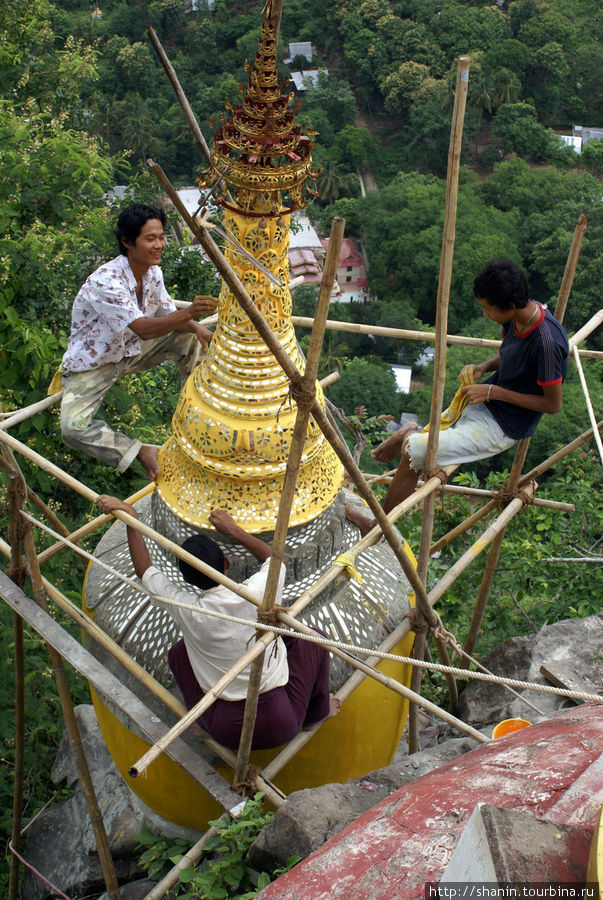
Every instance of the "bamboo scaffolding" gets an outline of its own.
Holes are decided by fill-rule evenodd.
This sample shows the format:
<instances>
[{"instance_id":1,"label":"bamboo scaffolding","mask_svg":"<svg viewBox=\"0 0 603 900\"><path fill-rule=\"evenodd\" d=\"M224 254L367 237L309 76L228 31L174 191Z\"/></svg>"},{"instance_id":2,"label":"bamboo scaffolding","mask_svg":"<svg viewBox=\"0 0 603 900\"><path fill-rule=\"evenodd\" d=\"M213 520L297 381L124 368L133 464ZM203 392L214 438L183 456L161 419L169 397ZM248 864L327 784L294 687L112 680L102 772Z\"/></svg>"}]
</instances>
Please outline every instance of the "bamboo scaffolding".
<instances>
[{"instance_id":1,"label":"bamboo scaffolding","mask_svg":"<svg viewBox=\"0 0 603 900\"><path fill-rule=\"evenodd\" d=\"M527 473L521 476L518 486L522 487L531 480L536 479L562 459L581 446L592 438L595 430L600 433L603 428L603 419L597 423L596 429L590 429L559 450L540 464L536 466Z\"/></svg>"},{"instance_id":2,"label":"bamboo scaffolding","mask_svg":"<svg viewBox=\"0 0 603 900\"><path fill-rule=\"evenodd\" d=\"M577 351L577 347L573 346L573 352L574 360L577 367L587 409L590 421L593 427L593 433L602 463L603 463L603 444L596 426L597 424L595 414L581 362Z\"/></svg>"},{"instance_id":3,"label":"bamboo scaffolding","mask_svg":"<svg viewBox=\"0 0 603 900\"><path fill-rule=\"evenodd\" d=\"M464 648L465 653L470 657L475 646L496 570L505 532L504 528L493 540L484 572ZM558 303L555 315L559 322L563 321L569 295L575 274L583 234L582 229L577 227L574 236L566 264L562 287L563 300ZM514 495L520 486L522 472L530 442L530 437L519 441L511 471L504 491L510 495ZM590 333L589 329L598 316L594 316L581 332L573 336L569 343L575 345ZM462 662L466 665L468 661L466 657ZM603 319L603 309L600 315Z\"/></svg>"},{"instance_id":4,"label":"bamboo scaffolding","mask_svg":"<svg viewBox=\"0 0 603 900\"><path fill-rule=\"evenodd\" d=\"M193 233L199 240L209 258L260 335L290 381L297 382L302 376L273 332L265 318L255 305L232 267L228 262L208 232L199 221L190 216L160 166L149 160L148 165ZM398 534L365 481L347 446L325 412L315 399L311 412L319 427L337 454L360 494L369 507L400 564L415 593L417 603L424 612L431 627L436 627L438 619L429 606L425 589L399 539Z\"/></svg>"},{"instance_id":5,"label":"bamboo scaffolding","mask_svg":"<svg viewBox=\"0 0 603 900\"><path fill-rule=\"evenodd\" d=\"M316 392L315 383L317 378L326 319L337 271L338 261L344 233L345 220L335 217L332 222L329 242L318 301L314 327L312 331L308 352L305 372L299 384L299 399L273 538L267 582L260 612L263 616L273 612L277 593L289 524L290 513L294 501L298 470L304 447L310 413L309 400L314 402ZM257 711L264 657L262 652L251 665L245 710L235 772L235 783L242 783L248 766ZM299 402L304 394L304 403Z\"/></svg>"},{"instance_id":6,"label":"bamboo scaffolding","mask_svg":"<svg viewBox=\"0 0 603 900\"><path fill-rule=\"evenodd\" d=\"M351 333L428 342L434 343L436 339L436 333L393 328L385 326L368 325L360 323L353 323L336 320L327 320L325 329ZM453 335L447 334L446 339L447 345L458 345L478 347L496 350L502 345L500 340ZM314 321L312 317L303 317L293 315L291 320L295 326L311 328ZM602 359L603 351L585 350L580 350L580 357Z\"/></svg>"},{"instance_id":7,"label":"bamboo scaffolding","mask_svg":"<svg viewBox=\"0 0 603 900\"><path fill-rule=\"evenodd\" d=\"M578 261L587 227L587 219L584 211L580 216L576 225L559 293L554 315L557 320L561 322L564 318Z\"/></svg>"},{"instance_id":8,"label":"bamboo scaffolding","mask_svg":"<svg viewBox=\"0 0 603 900\"><path fill-rule=\"evenodd\" d=\"M23 811L24 768L25 758L25 676L24 631L22 618L15 611L13 619L13 629L15 649L14 669L15 679L15 761L13 777L12 814L11 825L11 847L18 851L20 846ZM21 550L23 528L18 512L24 502L24 485L10 452L3 446L0 451L0 463L7 476L7 488L9 508L9 536L14 549L7 575L21 589L26 579L26 569ZM9 881L8 900L17 900L19 879L19 860L13 852L10 859Z\"/></svg>"},{"instance_id":9,"label":"bamboo scaffolding","mask_svg":"<svg viewBox=\"0 0 603 900\"><path fill-rule=\"evenodd\" d=\"M159 700L175 715L179 718L186 714L186 707L145 669L141 666L116 642L81 609L70 600L46 579L41 578L46 594L105 650ZM283 802L284 796L280 790L258 775L255 788L264 792L271 803L278 807ZM209 736L204 736L203 741L229 765L235 767L236 757L232 750L223 746ZM11 546L0 538L0 553L10 559L11 553ZM103 518L110 520L111 515Z\"/></svg>"},{"instance_id":10,"label":"bamboo scaffolding","mask_svg":"<svg viewBox=\"0 0 603 900\"><path fill-rule=\"evenodd\" d=\"M71 751L93 830L101 868L109 900L120 900L120 893L107 835L82 745L62 658L52 646L47 644ZM23 537L30 578L35 601L44 612L48 613L47 601L39 567L31 526L25 528ZM1 462L6 472L10 469L9 490L15 494L13 506L18 506L20 512L24 511L27 492L25 480L12 454L4 447Z\"/></svg>"},{"instance_id":11,"label":"bamboo scaffolding","mask_svg":"<svg viewBox=\"0 0 603 900\"><path fill-rule=\"evenodd\" d=\"M436 472L439 437L439 424L442 411L446 374L446 338L448 326L448 310L454 251L458 194L458 183L462 145L462 135L468 86L470 57L461 57L458 61L453 114L448 159L444 220L436 309L434 374L425 467L426 476ZM418 575L425 584L433 533L435 498L433 493L424 501L421 535L418 562ZM420 749L417 706L411 706L409 712L409 753L415 753ZM422 629L416 634L413 655L419 659L424 659L427 645L426 633ZM448 679L450 709L455 712L458 707L458 696L455 679ZM420 693L422 670L416 666L412 673L411 686L416 693ZM443 661L448 658L444 643L436 637L438 652Z\"/></svg>"},{"instance_id":12,"label":"bamboo scaffolding","mask_svg":"<svg viewBox=\"0 0 603 900\"><path fill-rule=\"evenodd\" d=\"M7 417L0 421L0 430L6 430L21 422L30 418L39 412L44 410L57 403L62 397L62 391L61 391L35 403L17 410L3 414Z\"/></svg>"},{"instance_id":13,"label":"bamboo scaffolding","mask_svg":"<svg viewBox=\"0 0 603 900\"><path fill-rule=\"evenodd\" d=\"M448 493L470 497L485 498L495 499L500 497L500 491L496 490L482 489L470 487L463 485L455 485L446 483L437 488L437 493ZM535 497L533 500L533 505L551 509L569 512L575 511L575 505L573 504L560 501L554 501ZM368 484L377 483L390 483L393 476L389 473L379 476L375 476L365 473L365 477ZM419 486L423 483L419 478Z\"/></svg>"}]
</instances>

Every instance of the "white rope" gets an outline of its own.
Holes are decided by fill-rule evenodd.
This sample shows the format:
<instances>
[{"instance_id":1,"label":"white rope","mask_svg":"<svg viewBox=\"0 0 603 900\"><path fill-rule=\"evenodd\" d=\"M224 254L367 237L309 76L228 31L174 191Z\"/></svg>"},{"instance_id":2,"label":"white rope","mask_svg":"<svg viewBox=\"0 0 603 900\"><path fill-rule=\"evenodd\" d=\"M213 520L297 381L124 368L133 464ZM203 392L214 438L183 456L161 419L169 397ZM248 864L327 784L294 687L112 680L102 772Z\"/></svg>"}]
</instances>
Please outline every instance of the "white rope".
<instances>
[{"instance_id":1,"label":"white rope","mask_svg":"<svg viewBox=\"0 0 603 900\"><path fill-rule=\"evenodd\" d=\"M603 703L603 697L585 692L571 691L556 687L505 678L484 672L476 672L389 653L372 648L360 647L326 638L319 635L309 635L286 628L233 616L213 610L205 609L196 604L189 604L149 593L140 585L120 573L52 530L48 526L21 510L23 516L72 548L77 553L111 573L138 592L163 605L177 607L246 626L254 630L270 631L278 635L293 637L321 645L342 650L350 654L357 654L411 665L433 671L457 676L461 679L470 679L484 681L496 684L580 700ZM457 645L455 649L467 656ZM475 663L472 657L467 657Z\"/></svg>"}]
</instances>

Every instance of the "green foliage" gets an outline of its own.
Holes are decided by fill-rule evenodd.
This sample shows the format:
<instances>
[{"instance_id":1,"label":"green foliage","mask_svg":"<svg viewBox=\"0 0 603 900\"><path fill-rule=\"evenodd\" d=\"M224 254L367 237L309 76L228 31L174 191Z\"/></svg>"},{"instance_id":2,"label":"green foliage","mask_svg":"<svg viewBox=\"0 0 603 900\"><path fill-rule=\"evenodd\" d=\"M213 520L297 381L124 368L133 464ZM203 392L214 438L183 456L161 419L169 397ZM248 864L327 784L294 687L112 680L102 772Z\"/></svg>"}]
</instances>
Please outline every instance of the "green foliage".
<instances>
[{"instance_id":1,"label":"green foliage","mask_svg":"<svg viewBox=\"0 0 603 900\"><path fill-rule=\"evenodd\" d=\"M254 871L246 862L247 851L264 827L272 821L275 815L271 812L262 813L262 793L256 793L253 799L246 802L240 816L233 818L227 815L209 824L217 828L217 834L210 839L206 846L206 856L199 867L192 866L181 870L177 896L183 900L229 900L250 900L276 877L293 867L302 858L297 856L290 857L284 867L275 868L271 873ZM159 879L181 859L187 849L184 841L171 841L151 834L145 827L139 835L139 843L147 848L141 856L139 862L148 872L150 878Z\"/></svg>"},{"instance_id":2,"label":"green foliage","mask_svg":"<svg viewBox=\"0 0 603 900\"><path fill-rule=\"evenodd\" d=\"M397 418L401 408L403 394L398 394L395 378L390 368L378 357L352 358L345 366L338 381L329 388L329 398L337 406L347 411L363 405L373 415L389 414Z\"/></svg>"}]
</instances>

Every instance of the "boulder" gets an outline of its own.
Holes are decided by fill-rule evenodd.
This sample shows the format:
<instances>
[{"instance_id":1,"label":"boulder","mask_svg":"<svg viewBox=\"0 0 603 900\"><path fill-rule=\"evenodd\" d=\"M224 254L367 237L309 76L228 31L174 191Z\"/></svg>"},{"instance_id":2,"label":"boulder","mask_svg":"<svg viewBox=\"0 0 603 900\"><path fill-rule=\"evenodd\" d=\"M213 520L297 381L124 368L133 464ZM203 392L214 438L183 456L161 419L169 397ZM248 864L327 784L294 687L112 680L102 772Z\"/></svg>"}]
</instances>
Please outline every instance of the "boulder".
<instances>
[{"instance_id":1,"label":"boulder","mask_svg":"<svg viewBox=\"0 0 603 900\"><path fill-rule=\"evenodd\" d=\"M482 661L484 666L495 674L529 682L551 685L539 671L543 665L552 669L559 668L572 672L585 690L594 694L600 691L603 680L603 664L600 653L603 642L603 614L579 620L568 619L543 627L536 634L524 637L512 637L500 644ZM461 694L459 700L459 715L464 721L481 729L507 718L518 717L534 722L556 715L562 709L574 706L574 701L555 695L526 690L517 692L539 708L537 712L515 697L504 686L473 680Z\"/></svg>"},{"instance_id":2,"label":"boulder","mask_svg":"<svg viewBox=\"0 0 603 900\"><path fill-rule=\"evenodd\" d=\"M69 799L47 809L35 819L26 832L22 852L27 861L54 885L70 896L79 896L105 888L96 848L96 841L67 739L64 735L51 775L56 784L63 782L75 792ZM127 882L143 876L145 872L137 864L142 849L138 846L138 834L144 824L151 832L170 837L182 837L192 843L199 839L199 833L180 828L167 822L148 809L131 791L116 768L107 750L98 726L94 709L91 705L82 705L75 708L82 742L107 834L117 876L120 882ZM57 895L31 872L26 869L21 890L22 900L44 900Z\"/></svg>"}]
</instances>

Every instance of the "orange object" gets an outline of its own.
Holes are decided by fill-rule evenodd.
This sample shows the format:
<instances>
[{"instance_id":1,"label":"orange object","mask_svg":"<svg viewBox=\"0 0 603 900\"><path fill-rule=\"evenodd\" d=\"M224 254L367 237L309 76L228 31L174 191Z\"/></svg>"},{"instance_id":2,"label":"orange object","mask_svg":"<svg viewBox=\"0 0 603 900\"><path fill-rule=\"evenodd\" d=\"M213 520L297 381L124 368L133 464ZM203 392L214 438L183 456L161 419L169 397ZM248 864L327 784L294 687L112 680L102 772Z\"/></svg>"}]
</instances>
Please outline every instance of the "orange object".
<instances>
[{"instance_id":1,"label":"orange object","mask_svg":"<svg viewBox=\"0 0 603 900\"><path fill-rule=\"evenodd\" d=\"M531 725L532 723L524 719L518 718L510 718L500 721L494 728L492 734L492 738L498 738L511 733L522 729Z\"/></svg>"}]
</instances>

